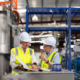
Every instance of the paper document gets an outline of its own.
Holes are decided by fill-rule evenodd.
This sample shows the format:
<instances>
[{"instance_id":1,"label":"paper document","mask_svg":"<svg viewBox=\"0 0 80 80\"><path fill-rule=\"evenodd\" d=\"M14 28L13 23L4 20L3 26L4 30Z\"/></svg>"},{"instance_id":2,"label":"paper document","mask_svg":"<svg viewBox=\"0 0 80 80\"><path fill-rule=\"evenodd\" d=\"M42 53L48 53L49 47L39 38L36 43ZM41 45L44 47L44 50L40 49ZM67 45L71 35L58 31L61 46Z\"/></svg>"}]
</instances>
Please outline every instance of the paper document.
<instances>
[{"instance_id":1,"label":"paper document","mask_svg":"<svg viewBox=\"0 0 80 80\"><path fill-rule=\"evenodd\" d=\"M25 69L29 69L29 68L23 61L16 57L17 60L22 64Z\"/></svg>"},{"instance_id":2,"label":"paper document","mask_svg":"<svg viewBox=\"0 0 80 80\"><path fill-rule=\"evenodd\" d=\"M52 71L50 69L42 68L41 69L41 70L49 72L50 71Z\"/></svg>"},{"instance_id":3,"label":"paper document","mask_svg":"<svg viewBox=\"0 0 80 80\"><path fill-rule=\"evenodd\" d=\"M45 68L40 68L42 69L33 70L35 69L31 69L29 70L36 71L36 72L43 71L48 72L52 70L50 70Z\"/></svg>"},{"instance_id":4,"label":"paper document","mask_svg":"<svg viewBox=\"0 0 80 80\"><path fill-rule=\"evenodd\" d=\"M33 69L29 69L29 67L20 59L16 57L15 57L23 66L24 68L32 71L36 71L36 72L40 70L48 72L52 70L44 68L43 68L35 70Z\"/></svg>"}]
</instances>

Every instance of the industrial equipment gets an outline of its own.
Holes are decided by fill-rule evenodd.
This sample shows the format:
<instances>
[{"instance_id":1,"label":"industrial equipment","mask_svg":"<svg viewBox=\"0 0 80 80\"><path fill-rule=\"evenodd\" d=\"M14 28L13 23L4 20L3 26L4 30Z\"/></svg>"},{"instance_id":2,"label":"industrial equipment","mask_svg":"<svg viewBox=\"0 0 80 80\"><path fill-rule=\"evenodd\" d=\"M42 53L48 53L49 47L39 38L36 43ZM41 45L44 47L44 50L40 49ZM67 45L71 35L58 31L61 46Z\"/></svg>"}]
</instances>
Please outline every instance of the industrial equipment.
<instances>
[{"instance_id":1,"label":"industrial equipment","mask_svg":"<svg viewBox=\"0 0 80 80\"><path fill-rule=\"evenodd\" d=\"M75 78L74 76L75 80L80 80L80 57L76 57L74 60L74 70L75 74L74 72Z\"/></svg>"},{"instance_id":2,"label":"industrial equipment","mask_svg":"<svg viewBox=\"0 0 80 80\"><path fill-rule=\"evenodd\" d=\"M74 43L75 45L74 50L76 54L76 58L74 60L74 68L73 66L74 69L74 73L75 71L74 76L75 74L75 80L80 80L80 42L76 42Z\"/></svg>"},{"instance_id":3,"label":"industrial equipment","mask_svg":"<svg viewBox=\"0 0 80 80\"><path fill-rule=\"evenodd\" d=\"M74 42L75 46L73 50L75 51L76 55L76 57L79 57L80 55L80 42Z\"/></svg>"},{"instance_id":4,"label":"industrial equipment","mask_svg":"<svg viewBox=\"0 0 80 80\"><path fill-rule=\"evenodd\" d=\"M9 65L9 60L5 58L5 54L7 58L7 54L8 55L11 53L9 52L10 50L10 26L8 26L7 21L7 19L6 14L0 14L0 74L4 74L7 69L8 69Z\"/></svg>"},{"instance_id":5,"label":"industrial equipment","mask_svg":"<svg viewBox=\"0 0 80 80\"><path fill-rule=\"evenodd\" d=\"M62 70L62 72L54 72L56 71L52 72L21 72L21 74L12 75L10 74L6 76L2 76L0 80L74 80L74 73L66 70ZM22 75L22 73L23 73L23 74ZM25 73L25 74L24 75L24 73Z\"/></svg>"}]
</instances>

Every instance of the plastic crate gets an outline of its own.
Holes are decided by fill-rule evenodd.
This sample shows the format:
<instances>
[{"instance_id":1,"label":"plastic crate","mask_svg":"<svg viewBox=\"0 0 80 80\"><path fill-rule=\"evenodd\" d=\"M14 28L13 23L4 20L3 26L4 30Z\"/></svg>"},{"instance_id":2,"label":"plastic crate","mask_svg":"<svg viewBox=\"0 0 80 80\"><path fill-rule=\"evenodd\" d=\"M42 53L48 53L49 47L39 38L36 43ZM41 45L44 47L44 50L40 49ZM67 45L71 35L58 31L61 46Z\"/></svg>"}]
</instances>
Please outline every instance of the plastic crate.
<instances>
[{"instance_id":1,"label":"plastic crate","mask_svg":"<svg viewBox=\"0 0 80 80\"><path fill-rule=\"evenodd\" d=\"M62 71L62 64L54 64L52 69L52 71L59 71L57 72ZM56 67L55 69L54 67L55 65Z\"/></svg>"}]
</instances>

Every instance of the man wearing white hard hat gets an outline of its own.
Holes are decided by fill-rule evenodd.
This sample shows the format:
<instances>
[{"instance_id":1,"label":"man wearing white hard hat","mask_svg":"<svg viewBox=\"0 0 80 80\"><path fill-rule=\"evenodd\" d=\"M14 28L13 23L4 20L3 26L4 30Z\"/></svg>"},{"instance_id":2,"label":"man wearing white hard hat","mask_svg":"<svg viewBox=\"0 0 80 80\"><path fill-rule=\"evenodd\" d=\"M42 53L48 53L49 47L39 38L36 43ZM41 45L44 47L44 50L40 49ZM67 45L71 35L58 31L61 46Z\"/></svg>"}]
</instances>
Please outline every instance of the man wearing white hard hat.
<instances>
[{"instance_id":1,"label":"man wearing white hard hat","mask_svg":"<svg viewBox=\"0 0 80 80\"><path fill-rule=\"evenodd\" d=\"M61 64L61 61L62 59L59 53L55 51L56 41L57 40L53 37L50 37L46 38L46 39L42 41L44 50L46 52L43 54L41 54L41 59L40 64L41 68L45 68L50 69L51 68L52 70L53 65L56 64Z\"/></svg>"},{"instance_id":2,"label":"man wearing white hard hat","mask_svg":"<svg viewBox=\"0 0 80 80\"><path fill-rule=\"evenodd\" d=\"M12 68L12 73L17 73L22 70L25 70L23 66L16 58L18 58L22 61L27 65L28 65L29 68L31 68L35 69L33 70L37 69L37 63L38 63L36 58L34 54L34 50L29 48L28 45L29 47L29 41L30 43L31 39L28 33L26 32L22 32L19 37L20 41L20 46L16 47L17 48L12 48L11 50L10 63L10 64ZM33 67L31 67L31 66L32 66Z\"/></svg>"}]
</instances>

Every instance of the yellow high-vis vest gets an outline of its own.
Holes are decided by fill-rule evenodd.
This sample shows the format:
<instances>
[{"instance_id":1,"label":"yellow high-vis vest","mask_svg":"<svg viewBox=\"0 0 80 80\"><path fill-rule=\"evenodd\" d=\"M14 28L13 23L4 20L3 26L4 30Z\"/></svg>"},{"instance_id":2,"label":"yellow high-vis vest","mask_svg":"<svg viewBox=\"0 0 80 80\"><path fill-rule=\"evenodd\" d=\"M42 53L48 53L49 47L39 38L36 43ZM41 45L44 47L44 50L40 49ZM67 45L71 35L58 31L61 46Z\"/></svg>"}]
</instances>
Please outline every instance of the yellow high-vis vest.
<instances>
[{"instance_id":1,"label":"yellow high-vis vest","mask_svg":"<svg viewBox=\"0 0 80 80\"><path fill-rule=\"evenodd\" d=\"M27 65L28 65L29 68L31 68L32 57L32 53L35 51L33 49L27 48L26 53L25 51L25 55L23 52L21 48L22 47L16 47L18 48L13 48L11 49L11 53L14 53L15 57L20 59L21 60ZM15 63L19 65L21 65L19 61L15 59ZM19 73L15 70L17 69L13 70L12 69L12 73Z\"/></svg>"},{"instance_id":2,"label":"yellow high-vis vest","mask_svg":"<svg viewBox=\"0 0 80 80\"><path fill-rule=\"evenodd\" d=\"M55 51L53 51L49 56L47 59L51 62L53 63L54 61L55 56L58 54L60 55L60 63L61 65L62 58L60 54ZM45 62L41 60L40 62L41 64L41 68L43 68L50 69L49 65ZM43 55L46 56L46 53Z\"/></svg>"}]
</instances>

